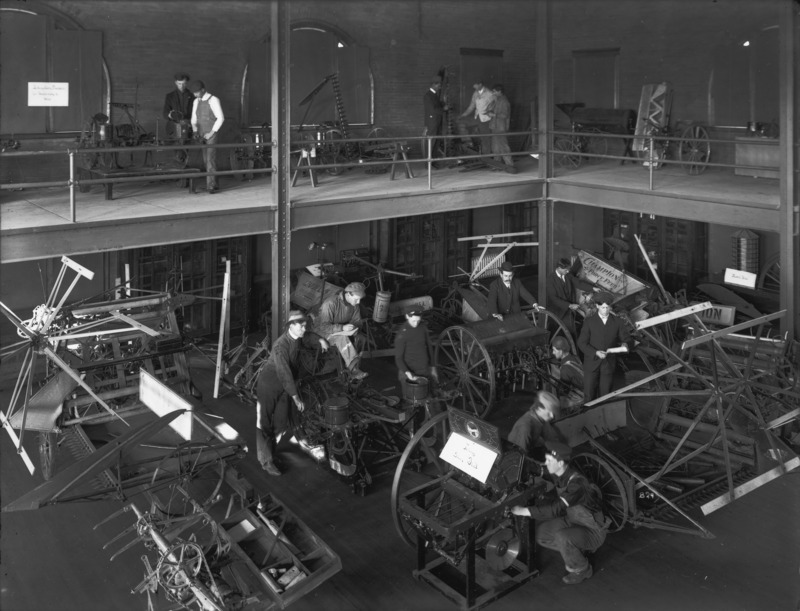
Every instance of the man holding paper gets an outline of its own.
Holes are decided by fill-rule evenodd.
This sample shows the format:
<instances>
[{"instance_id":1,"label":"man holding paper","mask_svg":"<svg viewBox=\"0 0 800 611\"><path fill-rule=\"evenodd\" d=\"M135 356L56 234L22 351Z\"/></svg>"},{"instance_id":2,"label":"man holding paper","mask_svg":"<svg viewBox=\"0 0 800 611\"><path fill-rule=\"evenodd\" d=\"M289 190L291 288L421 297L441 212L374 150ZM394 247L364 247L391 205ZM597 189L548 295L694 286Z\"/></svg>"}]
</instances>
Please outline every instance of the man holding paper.
<instances>
[{"instance_id":1,"label":"man holding paper","mask_svg":"<svg viewBox=\"0 0 800 611\"><path fill-rule=\"evenodd\" d=\"M598 312L587 317L583 324L578 341L579 348L583 354L584 382L584 401L588 402L611 392L616 361L615 353L628 352L629 333L623 320L611 312L612 294L602 292L596 294L594 299Z\"/></svg>"}]
</instances>

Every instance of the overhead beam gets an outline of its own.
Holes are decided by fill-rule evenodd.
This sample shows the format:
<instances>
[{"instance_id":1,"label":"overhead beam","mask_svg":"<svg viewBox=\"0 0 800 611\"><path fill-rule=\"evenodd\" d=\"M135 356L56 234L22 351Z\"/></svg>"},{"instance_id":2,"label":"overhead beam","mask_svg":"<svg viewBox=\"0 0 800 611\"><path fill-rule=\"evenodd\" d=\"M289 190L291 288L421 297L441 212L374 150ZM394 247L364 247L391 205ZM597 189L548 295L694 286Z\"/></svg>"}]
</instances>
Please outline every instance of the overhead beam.
<instances>
[{"instance_id":1,"label":"overhead beam","mask_svg":"<svg viewBox=\"0 0 800 611\"><path fill-rule=\"evenodd\" d=\"M406 194L384 198L342 199L295 203L292 208L292 226L294 230L313 228L340 224L348 219L352 222L380 220L436 212L461 211L468 209L539 200L542 193L542 181L536 180L528 183L516 183L509 185L495 185L487 187L473 187L469 189L448 191L427 191L417 194Z\"/></svg>"},{"instance_id":2,"label":"overhead beam","mask_svg":"<svg viewBox=\"0 0 800 611\"><path fill-rule=\"evenodd\" d=\"M563 182L551 179L548 184L548 197L556 201L561 200L586 205L675 218L686 220L719 224L720 219L724 219L726 225L765 231L780 232L783 221L778 209L762 208L706 200L668 193L643 190L622 190L615 188Z\"/></svg>"},{"instance_id":3,"label":"overhead beam","mask_svg":"<svg viewBox=\"0 0 800 611\"><path fill-rule=\"evenodd\" d=\"M178 214L163 216L57 225L0 232L0 261L5 264L23 261L76 255L222 238L246 236L262 233L271 233L274 229L271 213L265 215L265 208L229 209L192 214Z\"/></svg>"}]
</instances>

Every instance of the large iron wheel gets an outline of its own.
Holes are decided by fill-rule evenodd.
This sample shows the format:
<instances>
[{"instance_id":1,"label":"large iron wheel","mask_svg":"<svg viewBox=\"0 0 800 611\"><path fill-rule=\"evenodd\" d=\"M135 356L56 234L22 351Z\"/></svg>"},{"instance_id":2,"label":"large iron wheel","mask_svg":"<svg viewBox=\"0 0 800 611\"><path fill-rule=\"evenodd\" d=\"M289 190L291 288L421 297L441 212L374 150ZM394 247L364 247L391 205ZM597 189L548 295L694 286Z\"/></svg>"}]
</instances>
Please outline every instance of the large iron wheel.
<instances>
[{"instance_id":1,"label":"large iron wheel","mask_svg":"<svg viewBox=\"0 0 800 611\"><path fill-rule=\"evenodd\" d=\"M579 148L573 138L569 137L562 137L556 139L553 146L554 151L555 163L560 167L567 169L576 169L581 166L583 160L580 154Z\"/></svg>"},{"instance_id":2,"label":"large iron wheel","mask_svg":"<svg viewBox=\"0 0 800 611\"><path fill-rule=\"evenodd\" d=\"M239 147L230 149L230 161L231 169L236 171L249 170L253 169L254 165L253 158L254 148L249 147ZM240 181L248 180L252 180L254 174L247 172L235 175ZM241 142L248 144L252 143L252 136L245 134L241 136Z\"/></svg>"},{"instance_id":3,"label":"large iron wheel","mask_svg":"<svg viewBox=\"0 0 800 611\"><path fill-rule=\"evenodd\" d=\"M399 536L411 547L416 545L415 528L401 515L399 501L406 492L425 484L448 473L454 467L439 457L448 438L450 431L447 411L436 415L423 424L407 445L398 463L393 481L391 495L392 518ZM431 493L423 500L424 508L436 508L432 513L446 513L448 509L443 493Z\"/></svg>"},{"instance_id":4,"label":"large iron wheel","mask_svg":"<svg viewBox=\"0 0 800 611\"><path fill-rule=\"evenodd\" d=\"M325 169L326 172L333 175L338 175L344 172L345 168L344 165L346 161L345 146L341 141L344 136L338 129L329 129L324 134L323 139L319 145L319 153L322 164L332 166Z\"/></svg>"},{"instance_id":5,"label":"large iron wheel","mask_svg":"<svg viewBox=\"0 0 800 611\"><path fill-rule=\"evenodd\" d=\"M604 513L611 521L608 532L616 532L622 529L627 521L631 505L627 490L622 480L610 463L595 454L583 453L573 457L571 463L591 482L597 484L601 491L603 498Z\"/></svg>"},{"instance_id":6,"label":"large iron wheel","mask_svg":"<svg viewBox=\"0 0 800 611\"><path fill-rule=\"evenodd\" d=\"M543 308L539 308L538 312L534 310L531 311L532 321L535 327L547 330L549 334L548 340L552 344L553 339L557 337L564 337L569 343L572 354L578 354L577 348L573 337L564 321L553 313Z\"/></svg>"},{"instance_id":7,"label":"large iron wheel","mask_svg":"<svg viewBox=\"0 0 800 611\"><path fill-rule=\"evenodd\" d=\"M603 132L598 129L595 128L588 130L589 134L584 136L586 143L586 153L591 155L604 156L608 155L608 140ZM592 156L588 161L598 161L600 160Z\"/></svg>"},{"instance_id":8,"label":"large iron wheel","mask_svg":"<svg viewBox=\"0 0 800 611\"><path fill-rule=\"evenodd\" d=\"M47 432L41 431L38 436L39 448L40 466L44 480L50 480L53 474L56 457L58 435L54 432Z\"/></svg>"},{"instance_id":9,"label":"large iron wheel","mask_svg":"<svg viewBox=\"0 0 800 611\"><path fill-rule=\"evenodd\" d=\"M691 125L684 129L681 135L679 143L679 159L686 173L692 175L698 175L703 173L707 168L711 153L710 139L707 129L701 125Z\"/></svg>"},{"instance_id":10,"label":"large iron wheel","mask_svg":"<svg viewBox=\"0 0 800 611\"><path fill-rule=\"evenodd\" d=\"M452 326L444 330L439 337L434 358L441 382L444 386L456 388L461 394L455 401L455 406L482 419L489 413L496 395L495 367L488 352L481 342L469 329L462 326Z\"/></svg>"},{"instance_id":11,"label":"large iron wheel","mask_svg":"<svg viewBox=\"0 0 800 611\"><path fill-rule=\"evenodd\" d=\"M187 515L194 512L194 502L204 508L216 499L224 479L225 463L215 447L205 442L186 442L177 447L174 451L163 457L154 471L151 480L151 486L148 492L156 508L166 515L177 516Z\"/></svg>"}]
</instances>

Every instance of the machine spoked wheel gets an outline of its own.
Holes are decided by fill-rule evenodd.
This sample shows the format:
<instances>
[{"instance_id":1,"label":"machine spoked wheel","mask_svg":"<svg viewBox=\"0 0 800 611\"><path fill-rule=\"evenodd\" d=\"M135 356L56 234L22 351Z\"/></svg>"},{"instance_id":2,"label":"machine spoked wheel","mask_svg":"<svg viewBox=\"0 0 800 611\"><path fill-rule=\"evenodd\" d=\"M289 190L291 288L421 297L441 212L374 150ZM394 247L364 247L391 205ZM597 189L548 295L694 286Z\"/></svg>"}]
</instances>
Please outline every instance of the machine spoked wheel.
<instances>
[{"instance_id":1,"label":"machine spoked wheel","mask_svg":"<svg viewBox=\"0 0 800 611\"><path fill-rule=\"evenodd\" d=\"M710 139L707 129L701 125L689 125L681 134L681 138L679 144L679 158L683 168L687 174L694 175L702 174L707 168L711 153Z\"/></svg>"},{"instance_id":2,"label":"machine spoked wheel","mask_svg":"<svg viewBox=\"0 0 800 611\"><path fill-rule=\"evenodd\" d=\"M325 169L328 174L337 175L343 173L346 169L343 164L346 162L345 147L344 142L334 142L331 140L343 140L343 134L338 130L332 129L325 132L323 140L321 142L319 152L322 164L332 166Z\"/></svg>"},{"instance_id":3,"label":"machine spoked wheel","mask_svg":"<svg viewBox=\"0 0 800 611\"><path fill-rule=\"evenodd\" d=\"M415 434L406 447L398 463L393 482L391 494L392 518L399 536L410 546L416 546L416 536L414 527L400 512L400 500L406 492L425 484L448 473L453 467L439 457L450 432L448 413L445 411L429 419ZM423 506L430 509L430 514L445 513L448 509L442 492L429 494L423 501Z\"/></svg>"},{"instance_id":4,"label":"machine spoked wheel","mask_svg":"<svg viewBox=\"0 0 800 611\"><path fill-rule=\"evenodd\" d=\"M39 432L39 448L40 466L44 480L50 480L53 474L57 448L57 434L54 432Z\"/></svg>"},{"instance_id":5,"label":"machine spoked wheel","mask_svg":"<svg viewBox=\"0 0 800 611\"><path fill-rule=\"evenodd\" d=\"M539 308L539 312L531 311L531 315L534 326L547 330L549 333L549 342L552 344L554 337L564 337L569 343L572 354L578 354L577 348L573 337L564 321L553 313L543 308Z\"/></svg>"},{"instance_id":6,"label":"machine spoked wheel","mask_svg":"<svg viewBox=\"0 0 800 611\"><path fill-rule=\"evenodd\" d=\"M605 514L611 521L608 532L616 532L622 529L627 521L631 505L627 490L622 480L610 463L595 454L583 453L573 457L571 463L592 482L598 485L602 493Z\"/></svg>"},{"instance_id":7,"label":"machine spoked wheel","mask_svg":"<svg viewBox=\"0 0 800 611\"><path fill-rule=\"evenodd\" d=\"M460 392L460 396L454 402L454 406L482 418L489 413L496 395L495 368L489 353L473 332L463 326L453 326L444 330L439 337L434 360L437 366L441 382L444 386L455 388Z\"/></svg>"},{"instance_id":8,"label":"machine spoked wheel","mask_svg":"<svg viewBox=\"0 0 800 611\"><path fill-rule=\"evenodd\" d=\"M251 170L254 166L253 157L254 149L250 147L244 147L240 148L235 148L230 150L230 164L232 170ZM254 174L250 173L236 174L237 178L242 181L247 180L252 180ZM245 134L241 136L241 141L248 144L253 142L252 136Z\"/></svg>"},{"instance_id":9,"label":"machine spoked wheel","mask_svg":"<svg viewBox=\"0 0 800 611\"><path fill-rule=\"evenodd\" d=\"M608 155L608 140L600 129L591 129L589 135L585 136L586 140L586 153L591 155L604 156ZM601 161L594 157L588 158L588 162Z\"/></svg>"},{"instance_id":10,"label":"machine spoked wheel","mask_svg":"<svg viewBox=\"0 0 800 611\"><path fill-rule=\"evenodd\" d=\"M577 145L572 138L564 137L555 140L553 147L554 153L555 163L560 167L568 169L576 169L580 167L582 163L582 158Z\"/></svg>"},{"instance_id":11,"label":"machine spoked wheel","mask_svg":"<svg viewBox=\"0 0 800 611\"><path fill-rule=\"evenodd\" d=\"M217 498L224 477L225 463L216 448L206 442L188 442L181 445L161 460L153 473L148 493L155 507L166 515L179 516L194 513L194 502L204 508Z\"/></svg>"},{"instance_id":12,"label":"machine spoked wheel","mask_svg":"<svg viewBox=\"0 0 800 611\"><path fill-rule=\"evenodd\" d=\"M182 541L171 546L160 559L156 569L160 585L171 593L189 586L193 578L197 576L202 568L204 559L202 550L198 544Z\"/></svg>"}]
</instances>

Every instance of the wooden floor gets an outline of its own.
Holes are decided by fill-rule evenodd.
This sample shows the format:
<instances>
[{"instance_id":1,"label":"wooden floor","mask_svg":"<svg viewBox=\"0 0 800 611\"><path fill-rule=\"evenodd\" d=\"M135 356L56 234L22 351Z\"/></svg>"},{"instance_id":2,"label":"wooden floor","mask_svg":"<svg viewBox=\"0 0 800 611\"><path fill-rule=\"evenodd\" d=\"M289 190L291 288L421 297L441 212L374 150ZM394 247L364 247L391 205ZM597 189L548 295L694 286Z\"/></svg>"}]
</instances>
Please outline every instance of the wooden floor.
<instances>
[{"instance_id":1,"label":"wooden floor","mask_svg":"<svg viewBox=\"0 0 800 611\"><path fill-rule=\"evenodd\" d=\"M800 547L800 484L797 471L776 480L701 520L717 538L709 539L663 531L627 528L610 536L594 558L595 577L579 586L565 586L559 581L565 570L559 556L546 550L539 553L540 576L489 607L496 611L543 609L550 611L616 610L683 611L750 611L795 610L800 600L798 551ZM288 468L281 478L269 478L258 468L254 454L254 413L230 394L216 401L210 398L209 371L194 371L205 396L204 405L221 415L245 437L251 450L240 469L258 490L276 495L340 555L344 570L291 607L294 611L445 611L458 608L431 587L412 578L416 554L396 536L390 512L390 478L377 479L365 497L357 496L327 468L319 466L292 446L280 447ZM31 512L2 514L0 594L0 609L7 611L146 609L146 598L128 593L142 579L141 549L130 550L110 564L110 551L101 547L132 521L123 517L94 531L91 527L120 506L105 502L58 506ZM0 491L3 505L36 485L16 455L5 433L0 441L2 464ZM530 393L521 392L499 405L490 418L505 433L530 401ZM394 372L389 360L365 362L373 386L383 390L394 384Z\"/></svg>"},{"instance_id":2,"label":"wooden floor","mask_svg":"<svg viewBox=\"0 0 800 611\"><path fill-rule=\"evenodd\" d=\"M76 218L79 223L128 220L164 216L203 214L219 210L265 208L274 205L269 178L262 176L242 182L233 176L220 177L221 191L211 197L204 192L202 179L197 181L201 189L196 195L177 187L176 181L127 182L114 185L114 199L106 202L102 185L93 185L89 193L76 193ZM424 162L412 162L414 177L407 179L399 167L394 181L388 173L368 174L357 166L337 176L321 174L315 189L307 177L300 177L292 192L292 204L297 207L328 202L333 203L417 194L429 191L428 173ZM658 192L686 198L776 209L779 204L778 180L734 176L729 169L711 168L701 176L688 176L678 167L666 166L654 172L653 189ZM65 186L16 191L0 190L0 232L33 230L70 224L69 191ZM538 162L527 156L517 157L518 173L513 175L487 168L466 172L457 167L432 171L430 189L439 193L503 184L540 182ZM649 172L638 163L621 165L617 161L590 162L575 170L556 168L554 181L636 191L649 191Z\"/></svg>"}]
</instances>

